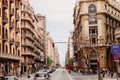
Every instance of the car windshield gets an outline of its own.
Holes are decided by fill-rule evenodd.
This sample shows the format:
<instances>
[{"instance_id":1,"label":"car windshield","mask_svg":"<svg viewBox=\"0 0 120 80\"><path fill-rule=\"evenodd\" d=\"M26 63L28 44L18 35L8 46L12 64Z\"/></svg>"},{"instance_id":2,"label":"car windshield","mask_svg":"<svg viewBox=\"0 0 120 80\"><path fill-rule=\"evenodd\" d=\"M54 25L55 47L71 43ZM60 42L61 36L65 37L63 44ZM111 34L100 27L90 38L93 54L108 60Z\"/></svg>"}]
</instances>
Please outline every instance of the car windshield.
<instances>
[{"instance_id":1,"label":"car windshield","mask_svg":"<svg viewBox=\"0 0 120 80\"><path fill-rule=\"evenodd\" d=\"M9 77L4 80L15 80L15 78L13 77Z\"/></svg>"},{"instance_id":2,"label":"car windshield","mask_svg":"<svg viewBox=\"0 0 120 80\"><path fill-rule=\"evenodd\" d=\"M44 77L45 75L45 73L38 73L34 76L37 77Z\"/></svg>"},{"instance_id":3,"label":"car windshield","mask_svg":"<svg viewBox=\"0 0 120 80\"><path fill-rule=\"evenodd\" d=\"M39 74L40 77L44 77L45 74Z\"/></svg>"}]
</instances>

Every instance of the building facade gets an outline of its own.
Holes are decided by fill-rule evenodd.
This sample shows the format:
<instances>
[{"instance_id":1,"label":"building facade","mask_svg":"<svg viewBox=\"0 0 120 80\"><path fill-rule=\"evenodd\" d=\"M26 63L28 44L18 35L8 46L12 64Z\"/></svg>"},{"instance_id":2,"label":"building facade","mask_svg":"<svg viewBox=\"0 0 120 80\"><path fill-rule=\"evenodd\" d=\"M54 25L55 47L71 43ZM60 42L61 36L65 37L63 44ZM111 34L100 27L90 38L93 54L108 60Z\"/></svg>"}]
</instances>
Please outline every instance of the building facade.
<instances>
[{"instance_id":1,"label":"building facade","mask_svg":"<svg viewBox=\"0 0 120 80\"><path fill-rule=\"evenodd\" d=\"M68 50L70 57L70 58L74 58L74 54L72 53L74 53L73 46L73 40L72 35L73 37L73 31L70 31L70 35L68 39Z\"/></svg>"},{"instance_id":2,"label":"building facade","mask_svg":"<svg viewBox=\"0 0 120 80\"><path fill-rule=\"evenodd\" d=\"M44 45L43 40L44 42L44 35L45 37L44 33L45 29L44 31L45 27L44 25L45 23L45 17L40 15L40 14L35 15L33 8L30 5L29 0L22 0L21 3L21 30L22 28L21 36L22 34L21 43L22 47L21 48L22 57L21 66L22 67L21 70L22 68L21 72L23 73L27 73L29 70L32 74L33 73L37 70L41 69L42 67L45 63L44 61L45 59L44 54L45 56L44 51Z\"/></svg>"},{"instance_id":3,"label":"building facade","mask_svg":"<svg viewBox=\"0 0 120 80\"><path fill-rule=\"evenodd\" d=\"M55 65L55 44L52 38L50 36L48 31L46 39L47 39L47 40L46 44L47 42L47 54L46 58L47 56L50 60L47 61L49 66L52 67L56 66ZM50 62L48 61L52 61L52 63Z\"/></svg>"},{"instance_id":4,"label":"building facade","mask_svg":"<svg viewBox=\"0 0 120 80\"><path fill-rule=\"evenodd\" d=\"M21 49L20 51L21 44L20 46L21 33L20 22L21 24L20 13L20 0L1 0L0 3L0 75L9 75L7 74L16 75L17 73L17 71L19 67L19 63L21 59Z\"/></svg>"},{"instance_id":5,"label":"building facade","mask_svg":"<svg viewBox=\"0 0 120 80\"><path fill-rule=\"evenodd\" d=\"M115 66L114 60L113 59L113 55L111 54L111 50L110 48L111 44L115 44L116 43L115 30L118 27L120 27L120 10L117 5L112 5L115 4L115 0L78 0L74 9L74 26L73 38L74 54L76 57L76 59L79 63L79 68L96 69L94 70L98 69L96 68L98 64L97 64L99 61L99 66L102 68L114 68Z\"/></svg>"},{"instance_id":6,"label":"building facade","mask_svg":"<svg viewBox=\"0 0 120 80\"><path fill-rule=\"evenodd\" d=\"M56 68L60 66L59 56L58 49L56 46L54 52L55 53L54 57L55 65Z\"/></svg>"}]
</instances>

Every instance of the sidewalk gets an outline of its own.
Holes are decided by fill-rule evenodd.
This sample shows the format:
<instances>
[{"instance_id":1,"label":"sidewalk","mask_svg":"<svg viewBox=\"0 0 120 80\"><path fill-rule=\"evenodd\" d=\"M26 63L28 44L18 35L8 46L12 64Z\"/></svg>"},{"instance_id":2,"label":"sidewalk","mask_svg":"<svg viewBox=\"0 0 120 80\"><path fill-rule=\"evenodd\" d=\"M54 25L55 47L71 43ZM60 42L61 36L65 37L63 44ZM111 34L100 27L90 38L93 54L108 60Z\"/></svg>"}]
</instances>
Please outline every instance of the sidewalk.
<instances>
[{"instance_id":1,"label":"sidewalk","mask_svg":"<svg viewBox=\"0 0 120 80\"><path fill-rule=\"evenodd\" d=\"M25 74L26 75L21 75L23 76L18 79L21 80L28 80L32 78L33 78L34 74L30 74L30 78L27 78L29 77Z\"/></svg>"},{"instance_id":2,"label":"sidewalk","mask_svg":"<svg viewBox=\"0 0 120 80\"><path fill-rule=\"evenodd\" d=\"M104 80L117 80L116 74L114 74L112 78L110 76L106 75L105 76L103 79ZM120 80L120 78L118 79L119 80Z\"/></svg>"}]
</instances>

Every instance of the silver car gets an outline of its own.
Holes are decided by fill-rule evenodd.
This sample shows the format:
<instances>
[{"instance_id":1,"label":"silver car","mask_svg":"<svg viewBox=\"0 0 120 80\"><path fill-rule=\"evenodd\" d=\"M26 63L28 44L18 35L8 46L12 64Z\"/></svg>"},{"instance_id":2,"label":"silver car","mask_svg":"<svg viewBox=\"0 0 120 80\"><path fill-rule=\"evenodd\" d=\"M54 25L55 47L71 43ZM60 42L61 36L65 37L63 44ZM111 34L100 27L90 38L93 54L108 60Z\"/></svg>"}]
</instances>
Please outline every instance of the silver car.
<instances>
[{"instance_id":1,"label":"silver car","mask_svg":"<svg viewBox=\"0 0 120 80\"><path fill-rule=\"evenodd\" d=\"M19 79L15 76L5 76L5 80L17 80Z\"/></svg>"},{"instance_id":2,"label":"silver car","mask_svg":"<svg viewBox=\"0 0 120 80\"><path fill-rule=\"evenodd\" d=\"M46 72L37 72L34 76L34 80L49 80L49 74Z\"/></svg>"}]
</instances>

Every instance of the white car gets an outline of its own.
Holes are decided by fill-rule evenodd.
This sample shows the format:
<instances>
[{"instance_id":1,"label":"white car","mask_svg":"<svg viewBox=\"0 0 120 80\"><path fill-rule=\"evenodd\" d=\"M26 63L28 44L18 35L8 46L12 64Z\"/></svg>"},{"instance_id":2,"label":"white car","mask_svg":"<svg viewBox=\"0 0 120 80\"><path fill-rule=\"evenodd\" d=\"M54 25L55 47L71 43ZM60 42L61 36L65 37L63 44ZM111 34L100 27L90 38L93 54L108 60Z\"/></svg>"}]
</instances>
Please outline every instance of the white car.
<instances>
[{"instance_id":1,"label":"white car","mask_svg":"<svg viewBox=\"0 0 120 80\"><path fill-rule=\"evenodd\" d=\"M37 72L36 74L35 72L34 79L35 80L45 80L45 79L49 80L49 74L46 72Z\"/></svg>"},{"instance_id":2,"label":"white car","mask_svg":"<svg viewBox=\"0 0 120 80\"><path fill-rule=\"evenodd\" d=\"M5 80L17 80L19 79L15 76L5 76Z\"/></svg>"}]
</instances>

